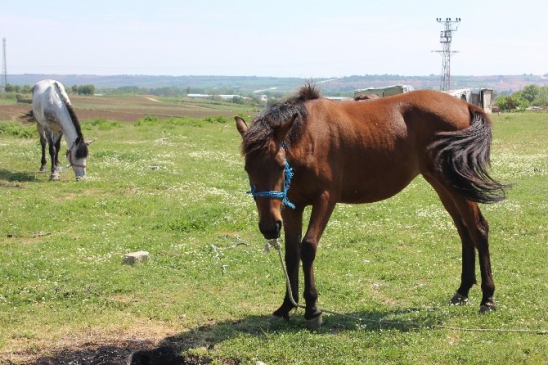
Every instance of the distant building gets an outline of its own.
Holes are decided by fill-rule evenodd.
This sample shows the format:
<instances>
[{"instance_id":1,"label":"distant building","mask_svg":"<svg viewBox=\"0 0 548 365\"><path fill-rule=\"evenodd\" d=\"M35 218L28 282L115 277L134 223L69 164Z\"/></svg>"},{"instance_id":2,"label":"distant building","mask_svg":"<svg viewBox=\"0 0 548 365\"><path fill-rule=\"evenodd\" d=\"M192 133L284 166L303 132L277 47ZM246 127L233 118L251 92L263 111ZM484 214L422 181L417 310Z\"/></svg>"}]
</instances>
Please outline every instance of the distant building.
<instances>
[{"instance_id":1,"label":"distant building","mask_svg":"<svg viewBox=\"0 0 548 365\"><path fill-rule=\"evenodd\" d=\"M391 86L377 88L373 87L364 89L359 89L355 90L354 95L355 98L359 96L366 95L370 95L374 94L380 97L390 96L405 93L414 90L413 86L409 85L393 85Z\"/></svg>"},{"instance_id":2,"label":"distant building","mask_svg":"<svg viewBox=\"0 0 548 365\"><path fill-rule=\"evenodd\" d=\"M331 96L325 96L325 98L330 100L337 101L345 101L354 100L351 98L347 97Z\"/></svg>"},{"instance_id":3,"label":"distant building","mask_svg":"<svg viewBox=\"0 0 548 365\"><path fill-rule=\"evenodd\" d=\"M192 98L209 98L212 96L205 94L187 94L187 97Z\"/></svg>"},{"instance_id":4,"label":"distant building","mask_svg":"<svg viewBox=\"0 0 548 365\"><path fill-rule=\"evenodd\" d=\"M209 98L213 99L215 98L219 98L223 100L232 100L235 98L249 99L250 98L238 95L219 95L199 94L187 94L187 97L192 98Z\"/></svg>"},{"instance_id":5,"label":"distant building","mask_svg":"<svg viewBox=\"0 0 548 365\"><path fill-rule=\"evenodd\" d=\"M492 113L494 98L493 89L483 88L463 88L463 89L444 91L446 93L466 101L483 109L487 113ZM373 87L364 89L357 89L354 93L354 98L366 95L375 95L382 97L390 96L409 92L414 90L413 86L409 85L395 85L391 86L377 88Z\"/></svg>"},{"instance_id":6,"label":"distant building","mask_svg":"<svg viewBox=\"0 0 548 365\"><path fill-rule=\"evenodd\" d=\"M481 108L487 113L492 113L493 104L494 98L493 90L486 88L465 88L463 89L444 91L446 93L468 102Z\"/></svg>"}]
</instances>

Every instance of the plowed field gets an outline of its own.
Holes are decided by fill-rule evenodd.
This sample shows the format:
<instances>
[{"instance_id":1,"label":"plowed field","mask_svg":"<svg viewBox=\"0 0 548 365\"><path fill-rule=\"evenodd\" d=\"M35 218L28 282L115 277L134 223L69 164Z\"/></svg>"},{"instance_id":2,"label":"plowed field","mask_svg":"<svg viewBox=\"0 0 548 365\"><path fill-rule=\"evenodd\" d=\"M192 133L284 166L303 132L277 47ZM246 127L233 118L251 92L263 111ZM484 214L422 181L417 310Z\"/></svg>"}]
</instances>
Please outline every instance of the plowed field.
<instances>
[{"instance_id":1,"label":"plowed field","mask_svg":"<svg viewBox=\"0 0 548 365\"><path fill-rule=\"evenodd\" d=\"M70 96L78 118L82 121L94 118L99 118L124 122L133 122L148 116L154 116L160 119L166 119L174 117L181 117L202 118L210 116L223 116L230 117L242 113L250 115L254 113L252 107L211 100L195 100L187 99L163 101L151 96L112 97L108 96ZM20 114L24 113L31 109L31 104L15 104L11 105L0 105L0 120L12 120Z\"/></svg>"}]
</instances>

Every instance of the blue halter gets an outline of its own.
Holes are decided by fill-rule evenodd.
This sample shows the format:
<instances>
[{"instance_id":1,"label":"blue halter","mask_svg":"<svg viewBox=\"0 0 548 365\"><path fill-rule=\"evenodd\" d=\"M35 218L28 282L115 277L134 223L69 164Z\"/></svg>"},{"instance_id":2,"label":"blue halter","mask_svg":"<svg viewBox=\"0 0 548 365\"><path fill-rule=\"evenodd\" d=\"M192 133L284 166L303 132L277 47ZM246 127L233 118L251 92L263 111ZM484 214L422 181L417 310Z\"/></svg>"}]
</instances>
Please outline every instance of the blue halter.
<instances>
[{"instance_id":1,"label":"blue halter","mask_svg":"<svg viewBox=\"0 0 548 365\"><path fill-rule=\"evenodd\" d=\"M291 180L293 176L293 172L291 167L288 161L286 159L284 167L285 175L283 191L262 191L258 192L256 189L256 185L252 186L250 191L247 191L247 194L251 194L255 198L259 197L263 197L277 199L281 199L283 204L288 206L293 209L295 209L295 205L289 201L287 197L287 193L290 187Z\"/></svg>"}]
</instances>

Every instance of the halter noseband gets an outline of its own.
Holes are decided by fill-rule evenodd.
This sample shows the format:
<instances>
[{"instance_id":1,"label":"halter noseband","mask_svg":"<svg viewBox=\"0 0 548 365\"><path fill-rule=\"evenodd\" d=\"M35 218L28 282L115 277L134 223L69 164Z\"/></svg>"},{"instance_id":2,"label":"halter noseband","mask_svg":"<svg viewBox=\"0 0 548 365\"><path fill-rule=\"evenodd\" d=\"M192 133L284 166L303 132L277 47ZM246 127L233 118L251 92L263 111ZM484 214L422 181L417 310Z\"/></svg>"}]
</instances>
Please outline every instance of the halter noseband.
<instances>
[{"instance_id":1,"label":"halter noseband","mask_svg":"<svg viewBox=\"0 0 548 365\"><path fill-rule=\"evenodd\" d=\"M75 167L86 168L86 165L82 165L74 164L72 160L72 154L71 152L74 147L75 142L74 142L70 149L67 150L66 155L67 157L68 155L69 162L71 167Z\"/></svg>"},{"instance_id":2,"label":"halter noseband","mask_svg":"<svg viewBox=\"0 0 548 365\"><path fill-rule=\"evenodd\" d=\"M285 174L283 191L256 191L256 185L252 186L250 191L247 191L247 194L251 194L255 198L259 197L263 197L275 199L281 199L283 204L288 206L293 209L295 209L295 205L289 201L287 197L287 193L290 187L291 180L293 176L293 172L289 162L285 159L284 170Z\"/></svg>"}]
</instances>

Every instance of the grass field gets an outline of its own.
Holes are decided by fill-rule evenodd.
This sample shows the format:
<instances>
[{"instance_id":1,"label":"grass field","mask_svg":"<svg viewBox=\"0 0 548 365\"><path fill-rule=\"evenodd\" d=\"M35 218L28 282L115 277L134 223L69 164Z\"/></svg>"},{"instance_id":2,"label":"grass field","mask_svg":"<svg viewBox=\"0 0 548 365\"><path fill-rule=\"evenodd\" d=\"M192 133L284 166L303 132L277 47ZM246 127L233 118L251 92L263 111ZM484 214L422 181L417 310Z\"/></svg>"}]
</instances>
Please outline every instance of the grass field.
<instances>
[{"instance_id":1,"label":"grass field","mask_svg":"<svg viewBox=\"0 0 548 365\"><path fill-rule=\"evenodd\" d=\"M91 141L87 180L76 182L72 170L65 169L59 182L48 182L49 173L38 174L40 148L33 128L6 121L0 123L0 364L36 363L37 359L53 363L99 363L100 355L121 359L132 351L167 346L180 363L253 364L259 360L267 364L453 364L544 363L548 354L548 340L536 331L548 331L548 144L548 114L493 115L492 176L514 185L503 203L481 207L491 226L490 241L498 311L479 316L480 289L474 286L468 306L450 306L446 304L458 285L460 273L460 243L451 222L431 188L419 177L397 197L375 204L358 206L338 205L322 240L316 261L319 307L362 318L358 320L333 314L324 314L324 326L317 332L306 331L302 311L294 313L289 323L269 322L270 313L281 304L286 283L276 253L264 253L253 199L245 194L248 184L239 150L240 138L232 120L179 118L163 120L148 118L129 123L94 118L83 123L84 135ZM124 254L140 250L150 251L150 260L133 266L122 263Z\"/></svg>"}]
</instances>

